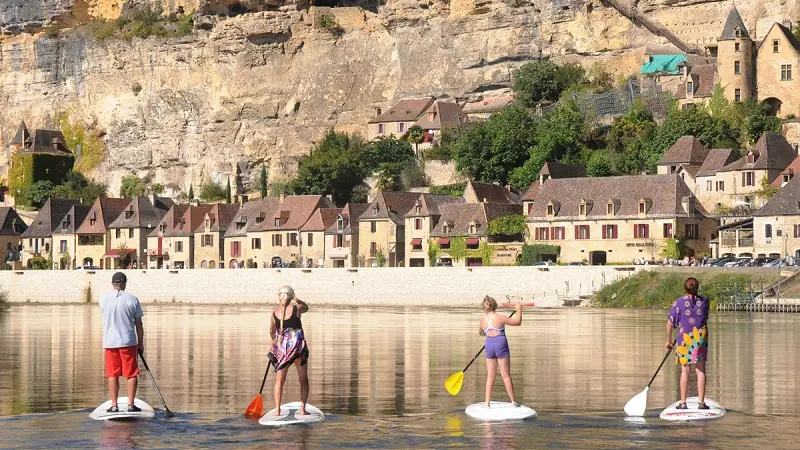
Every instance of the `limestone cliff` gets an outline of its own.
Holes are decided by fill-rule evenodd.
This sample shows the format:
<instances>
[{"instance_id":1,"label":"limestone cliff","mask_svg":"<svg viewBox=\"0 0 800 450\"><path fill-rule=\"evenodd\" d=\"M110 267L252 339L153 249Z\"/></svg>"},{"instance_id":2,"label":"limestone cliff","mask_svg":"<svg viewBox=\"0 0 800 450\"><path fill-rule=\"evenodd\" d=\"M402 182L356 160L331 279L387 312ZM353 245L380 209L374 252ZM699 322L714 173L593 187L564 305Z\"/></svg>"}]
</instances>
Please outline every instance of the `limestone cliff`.
<instances>
[{"instance_id":1,"label":"limestone cliff","mask_svg":"<svg viewBox=\"0 0 800 450\"><path fill-rule=\"evenodd\" d=\"M31 127L42 126L59 109L105 132L108 155L93 175L108 182L114 192L123 173L152 171L158 181L179 190L212 179L222 182L234 174L238 163L268 164L272 180L295 170L296 160L329 128L362 132L378 106L385 109L396 99L409 94L463 97L509 85L511 72L520 63L540 55L591 62L615 60L609 69L627 74L641 64L640 47L659 38L632 23L613 8L595 0L390 0L374 12L359 8L305 9L302 4L278 4L274 1L166 0L161 2L167 11L223 8L222 14L198 14L195 32L186 37L96 41L76 31L59 35L20 33L69 17L114 17L125 12L125 0L0 0L0 19L5 37L0 46L0 125L4 147L23 118ZM688 41L700 43L717 35L728 2L675 2L649 1L637 5ZM763 0L738 6L748 26L757 28L797 10L796 0ZM343 34L319 27L316 18L323 12L334 14Z\"/></svg>"}]
</instances>

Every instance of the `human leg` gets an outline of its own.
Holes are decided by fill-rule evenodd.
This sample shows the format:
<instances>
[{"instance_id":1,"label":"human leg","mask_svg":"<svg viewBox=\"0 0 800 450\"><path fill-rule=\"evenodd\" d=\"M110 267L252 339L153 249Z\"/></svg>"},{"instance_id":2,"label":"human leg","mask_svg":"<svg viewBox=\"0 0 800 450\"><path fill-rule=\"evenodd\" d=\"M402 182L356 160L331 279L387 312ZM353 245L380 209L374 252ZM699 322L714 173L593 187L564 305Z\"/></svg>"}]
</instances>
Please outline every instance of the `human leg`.
<instances>
[{"instance_id":1,"label":"human leg","mask_svg":"<svg viewBox=\"0 0 800 450\"><path fill-rule=\"evenodd\" d=\"M681 404L685 405L688 393L688 388L690 368L688 364L682 366L681 370L680 383L680 390Z\"/></svg>"},{"instance_id":2,"label":"human leg","mask_svg":"<svg viewBox=\"0 0 800 450\"><path fill-rule=\"evenodd\" d=\"M494 382L495 382L498 364L497 359L493 358L487 358L486 361L487 371L487 375L485 391L485 398L486 406L489 407Z\"/></svg>"},{"instance_id":3,"label":"human leg","mask_svg":"<svg viewBox=\"0 0 800 450\"><path fill-rule=\"evenodd\" d=\"M119 382L118 377L108 377L108 383L109 393L112 404L112 408L118 407Z\"/></svg>"},{"instance_id":4,"label":"human leg","mask_svg":"<svg viewBox=\"0 0 800 450\"><path fill-rule=\"evenodd\" d=\"M706 376L705 371L705 360L699 358L695 366L695 370L697 378L698 399L701 406L705 404L704 399L705 401Z\"/></svg>"},{"instance_id":5,"label":"human leg","mask_svg":"<svg viewBox=\"0 0 800 450\"><path fill-rule=\"evenodd\" d=\"M512 403L513 404L517 404L514 391L513 383L510 372L510 356L504 358L500 358L497 360L502 378L507 392Z\"/></svg>"},{"instance_id":6,"label":"human leg","mask_svg":"<svg viewBox=\"0 0 800 450\"><path fill-rule=\"evenodd\" d=\"M281 411L280 409L283 389L287 375L288 367L284 367L284 368L276 372L276 379L274 387L274 395L276 415L280 415Z\"/></svg>"},{"instance_id":7,"label":"human leg","mask_svg":"<svg viewBox=\"0 0 800 450\"><path fill-rule=\"evenodd\" d=\"M307 415L306 406L310 389L308 374L308 365L302 363L302 358L298 358L294 364L297 370L300 384L301 398L301 403L300 414Z\"/></svg>"},{"instance_id":8,"label":"human leg","mask_svg":"<svg viewBox=\"0 0 800 450\"><path fill-rule=\"evenodd\" d=\"M119 381L118 377L122 375L122 369L120 357L118 349L105 349L104 356L105 356L106 376L108 379L108 386L110 399L112 403L112 407L107 411L112 412L118 407Z\"/></svg>"},{"instance_id":9,"label":"human leg","mask_svg":"<svg viewBox=\"0 0 800 450\"><path fill-rule=\"evenodd\" d=\"M138 375L127 379L127 388L129 403L129 408L134 407L134 402L136 394L138 387Z\"/></svg>"}]
</instances>

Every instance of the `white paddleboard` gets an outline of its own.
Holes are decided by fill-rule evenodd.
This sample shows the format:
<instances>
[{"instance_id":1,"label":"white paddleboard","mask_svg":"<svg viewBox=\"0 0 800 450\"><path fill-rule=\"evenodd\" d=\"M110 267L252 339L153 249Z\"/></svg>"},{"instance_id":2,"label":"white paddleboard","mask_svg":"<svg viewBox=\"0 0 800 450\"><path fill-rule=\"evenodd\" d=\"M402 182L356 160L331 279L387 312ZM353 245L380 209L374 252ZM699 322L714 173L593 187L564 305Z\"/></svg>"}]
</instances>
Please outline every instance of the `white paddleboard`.
<instances>
[{"instance_id":1,"label":"white paddleboard","mask_svg":"<svg viewBox=\"0 0 800 450\"><path fill-rule=\"evenodd\" d=\"M274 408L261 417L259 421L261 425L278 427L296 424L308 424L321 422L325 420L325 414L315 406L307 403L306 408L307 415L303 415L299 414L301 402L293 402L281 405L281 415L276 417Z\"/></svg>"},{"instance_id":2,"label":"white paddleboard","mask_svg":"<svg viewBox=\"0 0 800 450\"><path fill-rule=\"evenodd\" d=\"M698 409L699 404L698 397L691 397L687 399L687 409L677 409L679 401L672 404L662 411L660 415L661 419L673 421L682 421L709 420L721 418L726 415L726 410L719 404L713 400L705 397L705 404L710 408L706 410Z\"/></svg>"},{"instance_id":3,"label":"white paddleboard","mask_svg":"<svg viewBox=\"0 0 800 450\"><path fill-rule=\"evenodd\" d=\"M120 412L114 413L106 412L112 405L111 399L96 408L88 417L97 420L109 420L132 419L149 419L154 417L155 413L154 409L144 401L138 398L135 399L135 405L142 410L139 412L127 412L129 397L118 397L118 405Z\"/></svg>"},{"instance_id":4,"label":"white paddleboard","mask_svg":"<svg viewBox=\"0 0 800 450\"><path fill-rule=\"evenodd\" d=\"M485 405L485 402L477 403L469 405L465 410L466 414L476 419L487 421L520 420L537 417L536 411L526 406L522 405L515 407L509 402L499 402L491 401L488 409Z\"/></svg>"}]
</instances>

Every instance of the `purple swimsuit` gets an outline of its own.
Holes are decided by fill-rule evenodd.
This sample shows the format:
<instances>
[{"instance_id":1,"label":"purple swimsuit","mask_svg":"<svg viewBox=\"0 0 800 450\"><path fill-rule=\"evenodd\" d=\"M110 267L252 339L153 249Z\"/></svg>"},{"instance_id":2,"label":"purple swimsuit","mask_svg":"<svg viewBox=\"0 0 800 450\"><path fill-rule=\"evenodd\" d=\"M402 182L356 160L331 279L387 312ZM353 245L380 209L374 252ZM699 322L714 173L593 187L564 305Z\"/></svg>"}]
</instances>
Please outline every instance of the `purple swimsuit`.
<instances>
[{"instance_id":1,"label":"purple swimsuit","mask_svg":"<svg viewBox=\"0 0 800 450\"><path fill-rule=\"evenodd\" d=\"M490 336L487 334L485 342L485 355L486 359L490 359L505 358L510 356L510 351L505 333L505 329L499 329L492 326L491 319L492 317L487 316L488 327L483 332L486 333L493 330L500 333L496 336Z\"/></svg>"}]
</instances>

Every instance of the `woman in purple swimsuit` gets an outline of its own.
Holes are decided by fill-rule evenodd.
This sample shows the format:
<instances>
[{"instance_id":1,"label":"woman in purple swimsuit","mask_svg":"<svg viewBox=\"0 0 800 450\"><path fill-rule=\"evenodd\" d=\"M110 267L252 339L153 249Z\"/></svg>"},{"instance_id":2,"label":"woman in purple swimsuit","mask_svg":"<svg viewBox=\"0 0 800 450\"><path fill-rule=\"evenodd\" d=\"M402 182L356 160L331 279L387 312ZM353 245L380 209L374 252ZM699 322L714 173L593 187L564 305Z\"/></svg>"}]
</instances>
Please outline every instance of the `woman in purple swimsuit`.
<instances>
[{"instance_id":1,"label":"woman in purple swimsuit","mask_svg":"<svg viewBox=\"0 0 800 450\"><path fill-rule=\"evenodd\" d=\"M684 287L685 295L676 299L668 315L668 320L666 326L667 342L664 348L668 351L674 347L672 336L673 328L678 328L676 354L677 360L682 366L680 381L680 393L681 399L677 409L687 409L686 403L690 372L690 365L694 365L697 378L699 409L709 409L704 400L706 383L705 364L707 359L708 343L708 335L707 322L709 314L709 301L706 297L698 296L699 282L693 277L685 280Z\"/></svg>"},{"instance_id":2,"label":"woman in purple swimsuit","mask_svg":"<svg viewBox=\"0 0 800 450\"><path fill-rule=\"evenodd\" d=\"M493 385L497 376L498 365L509 397L513 406L519 406L515 398L513 384L510 371L510 352L505 332L505 326L520 326L522 319L522 307L520 303L516 303L516 317L512 318L496 313L497 303L492 297L486 296L483 301L484 316L480 321L480 329L479 334L486 337L485 348L487 375L485 394L486 407L490 407L490 401Z\"/></svg>"}]
</instances>

